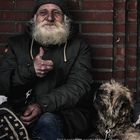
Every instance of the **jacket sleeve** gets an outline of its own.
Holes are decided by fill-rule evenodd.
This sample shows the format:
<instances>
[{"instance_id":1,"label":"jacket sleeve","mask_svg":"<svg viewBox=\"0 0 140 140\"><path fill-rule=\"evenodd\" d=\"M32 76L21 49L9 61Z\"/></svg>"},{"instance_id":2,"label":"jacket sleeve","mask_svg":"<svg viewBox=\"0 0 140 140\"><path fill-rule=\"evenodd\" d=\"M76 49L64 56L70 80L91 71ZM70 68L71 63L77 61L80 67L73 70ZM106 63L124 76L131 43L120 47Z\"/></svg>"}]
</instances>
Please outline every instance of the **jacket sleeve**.
<instances>
[{"instance_id":1,"label":"jacket sleeve","mask_svg":"<svg viewBox=\"0 0 140 140\"><path fill-rule=\"evenodd\" d=\"M17 88L21 90L28 85L28 84L35 76L33 65L34 64L24 64L22 65L18 64L16 57L16 56L12 47L10 43L6 46L4 57L0 66L0 94L8 96L7 95L11 89L11 88L15 89Z\"/></svg>"},{"instance_id":2,"label":"jacket sleeve","mask_svg":"<svg viewBox=\"0 0 140 140\"><path fill-rule=\"evenodd\" d=\"M83 42L84 43L80 44L80 48L77 56L71 70L67 80L63 85L51 91L51 93L47 95L44 95L41 99L37 99L40 104L44 110L45 111L54 112L52 111L57 111L63 109L70 108L76 106L76 105L80 99L90 91L91 87L92 80L91 67L91 60L90 49L88 45L87 44Z\"/></svg>"}]
</instances>

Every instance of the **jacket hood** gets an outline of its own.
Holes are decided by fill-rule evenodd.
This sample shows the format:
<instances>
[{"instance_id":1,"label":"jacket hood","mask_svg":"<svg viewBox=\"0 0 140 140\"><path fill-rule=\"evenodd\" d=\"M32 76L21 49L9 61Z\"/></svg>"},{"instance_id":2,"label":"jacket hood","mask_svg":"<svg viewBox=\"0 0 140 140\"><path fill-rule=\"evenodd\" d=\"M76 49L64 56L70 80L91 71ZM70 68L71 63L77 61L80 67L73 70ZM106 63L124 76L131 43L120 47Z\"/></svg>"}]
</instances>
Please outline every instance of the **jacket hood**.
<instances>
[{"instance_id":1,"label":"jacket hood","mask_svg":"<svg viewBox=\"0 0 140 140\"><path fill-rule=\"evenodd\" d=\"M36 0L35 3L35 5L33 11L33 16L35 14L40 6L44 4L55 4L60 7L60 8L63 12L65 14L68 16L69 14L68 10L69 11L68 9L67 0Z\"/></svg>"}]
</instances>

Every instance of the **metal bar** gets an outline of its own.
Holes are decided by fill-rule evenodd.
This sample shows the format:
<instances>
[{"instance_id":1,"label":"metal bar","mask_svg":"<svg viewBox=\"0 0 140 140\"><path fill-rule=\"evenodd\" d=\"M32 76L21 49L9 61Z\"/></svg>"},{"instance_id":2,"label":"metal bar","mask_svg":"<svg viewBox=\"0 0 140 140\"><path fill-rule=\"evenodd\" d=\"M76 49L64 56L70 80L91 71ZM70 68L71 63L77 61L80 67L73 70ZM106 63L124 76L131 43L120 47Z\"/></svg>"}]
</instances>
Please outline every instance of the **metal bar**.
<instances>
[{"instance_id":1,"label":"metal bar","mask_svg":"<svg viewBox=\"0 0 140 140\"><path fill-rule=\"evenodd\" d=\"M128 28L129 21L128 20L128 15L129 9L128 8L129 0L126 0L125 5L125 46L124 44L125 50L125 76L124 81L126 86L128 81L128 80L127 76L128 77L127 73L128 71L127 58L127 54L126 54L129 43L128 45L128 39L129 35Z\"/></svg>"},{"instance_id":2,"label":"metal bar","mask_svg":"<svg viewBox=\"0 0 140 140\"><path fill-rule=\"evenodd\" d=\"M137 102L140 102L140 0L137 0L137 85L136 89L137 87L137 91L136 98Z\"/></svg>"}]
</instances>

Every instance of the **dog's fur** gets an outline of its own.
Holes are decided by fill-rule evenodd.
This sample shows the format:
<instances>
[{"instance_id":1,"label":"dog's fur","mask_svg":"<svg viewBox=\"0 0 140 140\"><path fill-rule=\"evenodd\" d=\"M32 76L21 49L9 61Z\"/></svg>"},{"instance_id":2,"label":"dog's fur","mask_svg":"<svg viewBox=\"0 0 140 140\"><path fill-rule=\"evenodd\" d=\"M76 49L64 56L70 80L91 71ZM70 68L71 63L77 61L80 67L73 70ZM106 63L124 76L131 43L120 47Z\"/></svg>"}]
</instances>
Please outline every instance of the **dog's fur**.
<instances>
[{"instance_id":1,"label":"dog's fur","mask_svg":"<svg viewBox=\"0 0 140 140\"><path fill-rule=\"evenodd\" d=\"M94 132L93 135L92 134L91 138L113 139L124 140L140 140L140 130L134 128L131 122L131 112L133 108L133 104L132 95L129 89L121 84L115 81L116 80L112 80L109 82L103 83L99 88L96 93L94 100L94 104L96 111L97 109L98 114L97 129L98 132L95 134Z\"/></svg>"}]
</instances>

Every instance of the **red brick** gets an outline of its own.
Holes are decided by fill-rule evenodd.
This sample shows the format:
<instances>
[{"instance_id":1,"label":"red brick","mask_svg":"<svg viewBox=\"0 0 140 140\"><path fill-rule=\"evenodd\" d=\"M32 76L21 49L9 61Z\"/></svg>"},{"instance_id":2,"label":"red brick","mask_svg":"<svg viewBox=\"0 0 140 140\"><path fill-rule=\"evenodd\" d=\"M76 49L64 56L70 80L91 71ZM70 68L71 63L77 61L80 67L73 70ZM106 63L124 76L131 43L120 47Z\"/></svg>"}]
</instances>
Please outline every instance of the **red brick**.
<instances>
[{"instance_id":1,"label":"red brick","mask_svg":"<svg viewBox=\"0 0 140 140\"><path fill-rule=\"evenodd\" d=\"M108 44L108 45L113 41L113 37L111 36L105 36L101 35L103 36L99 35L83 35L85 39L86 39L89 44L99 44L97 45L101 44L105 45Z\"/></svg>"},{"instance_id":2,"label":"red brick","mask_svg":"<svg viewBox=\"0 0 140 140\"><path fill-rule=\"evenodd\" d=\"M93 48L92 51L92 56L97 57L112 57L113 53L112 55L113 49L111 48Z\"/></svg>"},{"instance_id":3,"label":"red brick","mask_svg":"<svg viewBox=\"0 0 140 140\"><path fill-rule=\"evenodd\" d=\"M115 50L115 55L118 56L125 56L125 48L123 47L116 47Z\"/></svg>"},{"instance_id":4,"label":"red brick","mask_svg":"<svg viewBox=\"0 0 140 140\"><path fill-rule=\"evenodd\" d=\"M103 60L93 59L92 61L93 63L92 64L93 68L98 68L107 69L111 69L112 67L112 60Z\"/></svg>"},{"instance_id":5,"label":"red brick","mask_svg":"<svg viewBox=\"0 0 140 140\"><path fill-rule=\"evenodd\" d=\"M115 61L115 68L123 69L125 65L125 63L123 59L118 59L116 60Z\"/></svg>"},{"instance_id":6,"label":"red brick","mask_svg":"<svg viewBox=\"0 0 140 140\"><path fill-rule=\"evenodd\" d=\"M137 13L135 12L129 12L128 15L128 21L131 22L136 22L137 20Z\"/></svg>"},{"instance_id":7,"label":"red brick","mask_svg":"<svg viewBox=\"0 0 140 140\"><path fill-rule=\"evenodd\" d=\"M112 79L112 72L94 72L93 70L93 79L96 80L100 80L100 81L104 80L108 80Z\"/></svg>"},{"instance_id":8,"label":"red brick","mask_svg":"<svg viewBox=\"0 0 140 140\"><path fill-rule=\"evenodd\" d=\"M83 33L92 33L90 32L97 33L108 33L113 32L113 25L111 24L100 24L88 23L86 24L82 24L82 28L81 26L82 29L81 29Z\"/></svg>"},{"instance_id":9,"label":"red brick","mask_svg":"<svg viewBox=\"0 0 140 140\"><path fill-rule=\"evenodd\" d=\"M137 8L137 1L133 0L135 1L129 1L127 8L130 10L131 9L132 10L136 10Z\"/></svg>"},{"instance_id":10,"label":"red brick","mask_svg":"<svg viewBox=\"0 0 140 140\"><path fill-rule=\"evenodd\" d=\"M9 12L5 11L1 11L3 12L0 12L0 19L5 21L8 20L13 20L15 15L14 15L13 11L7 11Z\"/></svg>"},{"instance_id":11,"label":"red brick","mask_svg":"<svg viewBox=\"0 0 140 140\"><path fill-rule=\"evenodd\" d=\"M34 6L34 0L18 0L20 1L17 0L16 3L16 9L20 9L20 10L22 9L27 10L25 9L30 10L32 11Z\"/></svg>"},{"instance_id":12,"label":"red brick","mask_svg":"<svg viewBox=\"0 0 140 140\"><path fill-rule=\"evenodd\" d=\"M137 71L135 70L128 70L127 73L127 77L132 78L133 78L137 76Z\"/></svg>"},{"instance_id":13,"label":"red brick","mask_svg":"<svg viewBox=\"0 0 140 140\"><path fill-rule=\"evenodd\" d=\"M119 10L116 12L115 19L118 25L119 22L124 23L125 23L125 13L126 15L125 10L120 10L119 12Z\"/></svg>"},{"instance_id":14,"label":"red brick","mask_svg":"<svg viewBox=\"0 0 140 140\"><path fill-rule=\"evenodd\" d=\"M20 21L24 20L28 20L31 19L31 13L29 12L19 12L15 13L15 20L20 20Z\"/></svg>"},{"instance_id":15,"label":"red brick","mask_svg":"<svg viewBox=\"0 0 140 140\"><path fill-rule=\"evenodd\" d=\"M103 1L99 0L101 1L96 1L90 0L88 1L84 0L82 4L82 8L84 9L91 10L91 9L98 10L109 10L113 9L113 4L112 0L108 1L101 0Z\"/></svg>"},{"instance_id":16,"label":"red brick","mask_svg":"<svg viewBox=\"0 0 140 140\"><path fill-rule=\"evenodd\" d=\"M128 45L133 44L133 45L137 46L137 35L128 35L127 37L127 41Z\"/></svg>"},{"instance_id":17,"label":"red brick","mask_svg":"<svg viewBox=\"0 0 140 140\"><path fill-rule=\"evenodd\" d=\"M134 80L127 80L127 85L129 89L130 87L130 91L131 90L136 88L136 81Z\"/></svg>"},{"instance_id":18,"label":"red brick","mask_svg":"<svg viewBox=\"0 0 140 140\"><path fill-rule=\"evenodd\" d=\"M0 0L0 10L7 10L8 9L9 10L14 8L15 7L15 3L12 2L12 0Z\"/></svg>"},{"instance_id":19,"label":"red brick","mask_svg":"<svg viewBox=\"0 0 140 140\"><path fill-rule=\"evenodd\" d=\"M75 12L73 13L74 17L73 19L77 21L112 21L113 17L113 13L109 12Z\"/></svg>"},{"instance_id":20,"label":"red brick","mask_svg":"<svg viewBox=\"0 0 140 140\"><path fill-rule=\"evenodd\" d=\"M14 32L15 31L15 27L14 23L0 23L0 32Z\"/></svg>"},{"instance_id":21,"label":"red brick","mask_svg":"<svg viewBox=\"0 0 140 140\"><path fill-rule=\"evenodd\" d=\"M120 1L116 1L114 5L115 5L115 9L120 10L124 10L125 8L125 2L123 1L124 2Z\"/></svg>"},{"instance_id":22,"label":"red brick","mask_svg":"<svg viewBox=\"0 0 140 140\"><path fill-rule=\"evenodd\" d=\"M22 32L26 29L26 24L23 22L18 22L17 24L16 22L16 25L15 29L16 27L16 32L19 32L17 33Z\"/></svg>"},{"instance_id":23,"label":"red brick","mask_svg":"<svg viewBox=\"0 0 140 140\"><path fill-rule=\"evenodd\" d=\"M126 53L127 55L131 55L136 56L137 54L137 48L135 47L128 47L130 48L126 48Z\"/></svg>"},{"instance_id":24,"label":"red brick","mask_svg":"<svg viewBox=\"0 0 140 140\"><path fill-rule=\"evenodd\" d=\"M137 33L137 24L128 24L127 27L127 32L133 33Z\"/></svg>"},{"instance_id":25,"label":"red brick","mask_svg":"<svg viewBox=\"0 0 140 140\"><path fill-rule=\"evenodd\" d=\"M7 21L12 20L16 21L19 20L29 20L31 17L31 13L29 12L23 12L19 11L21 12L11 11L4 11L6 12L1 12L0 14L0 18L3 20Z\"/></svg>"},{"instance_id":26,"label":"red brick","mask_svg":"<svg viewBox=\"0 0 140 140\"><path fill-rule=\"evenodd\" d=\"M137 63L137 61L135 57L128 57L126 61L126 66L129 67L136 67Z\"/></svg>"},{"instance_id":27,"label":"red brick","mask_svg":"<svg viewBox=\"0 0 140 140\"><path fill-rule=\"evenodd\" d=\"M125 24L117 24L116 23L115 28L114 30L118 33L124 33L125 31Z\"/></svg>"},{"instance_id":28,"label":"red brick","mask_svg":"<svg viewBox=\"0 0 140 140\"><path fill-rule=\"evenodd\" d=\"M118 71L114 71L113 74L113 78L116 79L124 79L125 77L125 72L124 71L116 70Z\"/></svg>"}]
</instances>

